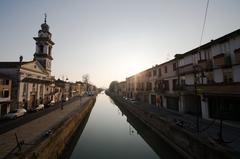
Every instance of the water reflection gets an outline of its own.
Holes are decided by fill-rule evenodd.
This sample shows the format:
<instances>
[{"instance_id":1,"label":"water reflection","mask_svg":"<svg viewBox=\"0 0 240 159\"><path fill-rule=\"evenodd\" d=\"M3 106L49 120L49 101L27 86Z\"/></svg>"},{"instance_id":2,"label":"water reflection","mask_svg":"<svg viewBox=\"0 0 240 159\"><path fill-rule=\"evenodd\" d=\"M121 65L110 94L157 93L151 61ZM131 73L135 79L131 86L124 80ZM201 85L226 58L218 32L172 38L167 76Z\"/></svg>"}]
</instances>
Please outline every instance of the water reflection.
<instances>
[{"instance_id":1,"label":"water reflection","mask_svg":"<svg viewBox=\"0 0 240 159\"><path fill-rule=\"evenodd\" d=\"M79 139L87 123L91 112L90 111L88 115L87 113L87 115L83 120L83 121L78 127L76 131L71 139L69 143L67 143L65 151L64 151L62 155L61 153L60 159L65 159L70 158L71 155L74 149L76 144L77 144L77 142Z\"/></svg>"},{"instance_id":2,"label":"water reflection","mask_svg":"<svg viewBox=\"0 0 240 159\"><path fill-rule=\"evenodd\" d=\"M135 132L141 136L158 155L162 159L183 159L180 154L179 154L171 147L150 129L146 126L140 121L132 115L130 114L120 105L116 103L116 104L127 117L127 122L131 124L129 127L129 132L131 135L135 133Z\"/></svg>"},{"instance_id":3,"label":"water reflection","mask_svg":"<svg viewBox=\"0 0 240 159\"><path fill-rule=\"evenodd\" d=\"M125 115L124 116L125 112L119 109L109 97L104 94L99 94L95 105L92 111L91 115L83 132L80 138L79 138L70 158L72 159L85 158L89 159L104 158L104 159L111 158L119 159L126 158L151 159L160 158L178 158L180 157L172 154L177 154L157 137L153 135L151 131L138 121L131 117L127 113L128 119Z\"/></svg>"}]
</instances>

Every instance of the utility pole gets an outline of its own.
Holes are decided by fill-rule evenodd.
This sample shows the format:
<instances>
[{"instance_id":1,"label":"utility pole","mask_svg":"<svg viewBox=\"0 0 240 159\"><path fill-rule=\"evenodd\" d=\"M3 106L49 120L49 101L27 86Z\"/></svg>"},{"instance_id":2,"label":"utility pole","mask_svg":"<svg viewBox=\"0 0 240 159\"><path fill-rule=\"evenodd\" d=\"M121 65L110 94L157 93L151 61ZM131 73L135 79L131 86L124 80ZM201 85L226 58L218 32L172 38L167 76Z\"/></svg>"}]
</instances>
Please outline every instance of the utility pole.
<instances>
[{"instance_id":1,"label":"utility pole","mask_svg":"<svg viewBox=\"0 0 240 159\"><path fill-rule=\"evenodd\" d=\"M197 108L196 113L196 131L198 135L200 131L199 116L200 111L199 113L199 111L200 107L199 109L199 104L197 100L197 95L198 97L197 90L197 65L193 65L194 73L194 95L196 99L196 110Z\"/></svg>"}]
</instances>

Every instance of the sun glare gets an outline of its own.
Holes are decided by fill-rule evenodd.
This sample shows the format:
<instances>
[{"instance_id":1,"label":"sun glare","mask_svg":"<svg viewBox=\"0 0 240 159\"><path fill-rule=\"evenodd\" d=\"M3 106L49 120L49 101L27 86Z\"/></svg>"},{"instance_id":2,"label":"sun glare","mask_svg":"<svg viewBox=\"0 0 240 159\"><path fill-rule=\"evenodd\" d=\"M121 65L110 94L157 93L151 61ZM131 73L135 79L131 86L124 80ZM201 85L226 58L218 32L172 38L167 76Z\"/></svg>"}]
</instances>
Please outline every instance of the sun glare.
<instances>
[{"instance_id":1,"label":"sun glare","mask_svg":"<svg viewBox=\"0 0 240 159\"><path fill-rule=\"evenodd\" d=\"M128 75L130 76L135 74L141 71L142 69L141 65L139 64L141 63L132 63L129 67L128 71Z\"/></svg>"}]
</instances>

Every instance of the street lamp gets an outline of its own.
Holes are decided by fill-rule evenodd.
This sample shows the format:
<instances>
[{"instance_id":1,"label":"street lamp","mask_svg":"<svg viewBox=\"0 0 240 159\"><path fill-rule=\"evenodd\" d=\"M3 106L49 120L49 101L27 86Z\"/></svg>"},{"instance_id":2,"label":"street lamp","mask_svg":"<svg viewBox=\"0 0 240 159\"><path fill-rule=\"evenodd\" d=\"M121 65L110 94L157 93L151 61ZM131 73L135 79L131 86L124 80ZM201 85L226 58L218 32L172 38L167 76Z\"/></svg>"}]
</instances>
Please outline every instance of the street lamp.
<instances>
[{"instance_id":1,"label":"street lamp","mask_svg":"<svg viewBox=\"0 0 240 159\"><path fill-rule=\"evenodd\" d=\"M194 94L196 98L197 101L197 70L198 66L197 65L193 65L194 77ZM196 112L197 110L196 115L196 130L198 134L200 132L199 128L200 130L199 125L199 104L200 103L196 102L197 106L197 108Z\"/></svg>"},{"instance_id":2,"label":"street lamp","mask_svg":"<svg viewBox=\"0 0 240 159\"><path fill-rule=\"evenodd\" d=\"M20 56L19 59L18 73L17 76L17 85L18 83L17 90L18 88L17 93L17 108L19 108L19 104L20 102L19 101L20 97L19 99L20 93L20 89L21 75L21 67L23 59L23 56Z\"/></svg>"},{"instance_id":3,"label":"street lamp","mask_svg":"<svg viewBox=\"0 0 240 159\"><path fill-rule=\"evenodd\" d=\"M198 91L197 84L199 81L199 77L197 77L197 73L201 72L199 73L201 73L200 78L201 76L201 82L203 85L203 78L205 77L203 68L200 65L197 64L193 65L194 73L194 94L196 98L196 101L198 96ZM196 102L197 106L196 119L196 130L198 134L200 131L200 124L199 120L200 116L200 111L201 105L199 105L199 102Z\"/></svg>"}]
</instances>

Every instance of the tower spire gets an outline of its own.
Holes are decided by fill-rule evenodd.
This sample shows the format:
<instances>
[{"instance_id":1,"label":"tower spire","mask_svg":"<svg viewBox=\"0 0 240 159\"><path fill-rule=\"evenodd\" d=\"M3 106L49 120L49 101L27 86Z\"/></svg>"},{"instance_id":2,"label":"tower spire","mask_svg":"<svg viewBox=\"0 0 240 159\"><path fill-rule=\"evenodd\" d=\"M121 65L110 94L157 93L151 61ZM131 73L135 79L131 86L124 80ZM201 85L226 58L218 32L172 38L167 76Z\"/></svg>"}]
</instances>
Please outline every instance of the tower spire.
<instances>
[{"instance_id":1,"label":"tower spire","mask_svg":"<svg viewBox=\"0 0 240 159\"><path fill-rule=\"evenodd\" d=\"M47 14L45 12L44 15L44 23L46 23Z\"/></svg>"}]
</instances>

